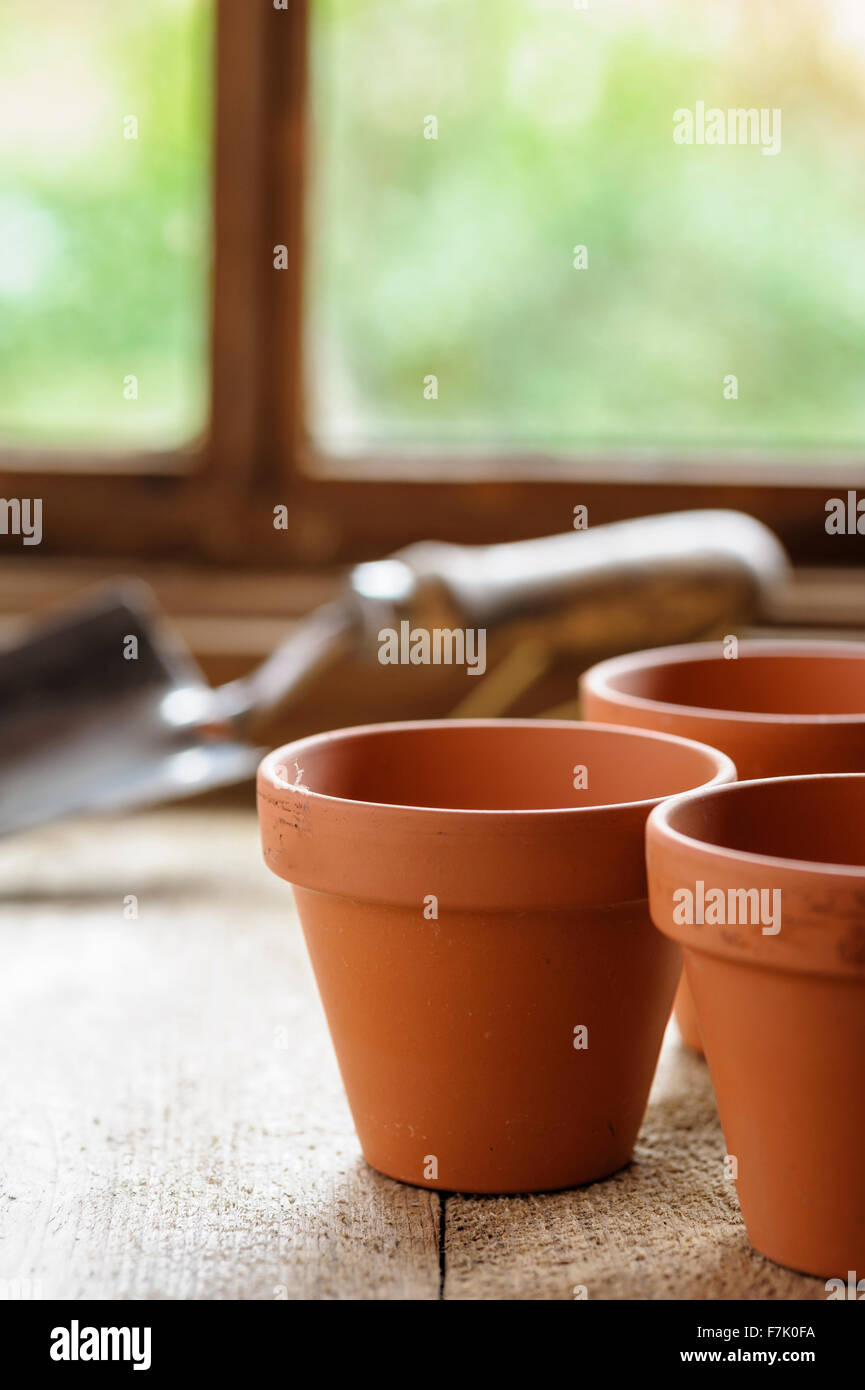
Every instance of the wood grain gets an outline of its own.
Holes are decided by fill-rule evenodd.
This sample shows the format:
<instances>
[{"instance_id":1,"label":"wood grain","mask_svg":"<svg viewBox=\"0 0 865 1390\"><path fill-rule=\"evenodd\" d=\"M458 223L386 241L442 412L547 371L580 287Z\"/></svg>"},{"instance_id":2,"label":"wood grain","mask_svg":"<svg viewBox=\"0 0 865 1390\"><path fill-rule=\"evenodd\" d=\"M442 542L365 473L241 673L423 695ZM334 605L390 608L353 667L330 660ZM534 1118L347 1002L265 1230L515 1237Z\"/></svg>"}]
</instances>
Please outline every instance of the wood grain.
<instances>
[{"instance_id":1,"label":"wood grain","mask_svg":"<svg viewBox=\"0 0 865 1390\"><path fill-rule=\"evenodd\" d=\"M2 972L0 1077L0 1276L8 1288L56 1298L293 1299L438 1298L439 1196L392 1182L368 1169L360 1157L287 887L262 868L253 813L172 811L110 823L84 822L8 841L0 848ZM123 918L124 898L138 896L138 920Z\"/></svg>"},{"instance_id":2,"label":"wood grain","mask_svg":"<svg viewBox=\"0 0 865 1390\"><path fill-rule=\"evenodd\" d=\"M606 1182L566 1193L502 1198L447 1196L399 1185L369 1170L360 1157L288 890L263 869L252 810L172 810L109 821L83 821L4 841L0 849L0 1295L85 1299L347 1299L570 1300L581 1285L589 1298L825 1298L823 1282L781 1270L750 1250L723 1163L724 1150L706 1068L669 1037L633 1165ZM138 898L138 918L123 915L130 894Z\"/></svg>"}]
</instances>

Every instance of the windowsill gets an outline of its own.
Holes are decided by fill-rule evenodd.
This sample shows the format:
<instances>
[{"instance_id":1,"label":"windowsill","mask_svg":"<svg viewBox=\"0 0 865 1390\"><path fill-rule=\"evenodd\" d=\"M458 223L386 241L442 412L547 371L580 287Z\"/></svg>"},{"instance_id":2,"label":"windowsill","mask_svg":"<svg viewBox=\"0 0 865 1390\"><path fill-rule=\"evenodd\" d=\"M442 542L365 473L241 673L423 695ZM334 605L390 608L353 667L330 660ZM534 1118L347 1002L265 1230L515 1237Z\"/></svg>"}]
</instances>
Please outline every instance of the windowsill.
<instances>
[{"instance_id":1,"label":"windowsill","mask_svg":"<svg viewBox=\"0 0 865 1390\"><path fill-rule=\"evenodd\" d=\"M81 591L117 576L133 573L152 586L159 606L177 625L200 654L259 656L266 654L294 621L333 596L339 584L338 570L263 569L172 564L119 558L102 560L46 557L25 565L8 551L0 560L0 628L3 632L39 610L68 603ZM865 628L865 568L800 567L769 595L754 621L761 627Z\"/></svg>"}]
</instances>

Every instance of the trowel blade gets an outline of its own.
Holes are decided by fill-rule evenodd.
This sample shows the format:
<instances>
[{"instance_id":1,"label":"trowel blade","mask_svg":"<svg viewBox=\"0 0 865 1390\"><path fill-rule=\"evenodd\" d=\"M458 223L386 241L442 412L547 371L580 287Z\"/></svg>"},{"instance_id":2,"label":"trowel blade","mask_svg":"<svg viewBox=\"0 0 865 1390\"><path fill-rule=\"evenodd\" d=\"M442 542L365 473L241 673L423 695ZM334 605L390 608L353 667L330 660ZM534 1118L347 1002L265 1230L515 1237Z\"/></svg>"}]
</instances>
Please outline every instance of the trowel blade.
<instances>
[{"instance_id":1,"label":"trowel blade","mask_svg":"<svg viewBox=\"0 0 865 1390\"><path fill-rule=\"evenodd\" d=\"M229 726L206 721L213 694L189 654L158 618L147 586L124 581L98 590L78 612L45 622L22 644L0 654L0 833L7 833L72 814L142 805L183 796L242 780L253 773L262 752L235 739Z\"/></svg>"},{"instance_id":2,"label":"trowel blade","mask_svg":"<svg viewBox=\"0 0 865 1390\"><path fill-rule=\"evenodd\" d=\"M28 738L24 720L16 731L23 739L18 757L5 747L0 765L0 834L6 834L66 816L154 804L231 784L252 776L265 750L228 739L205 739L185 733L182 737L167 737L165 726L156 717L160 702L147 694L115 701L103 707L81 711L59 723L42 718L32 722L32 738Z\"/></svg>"}]
</instances>

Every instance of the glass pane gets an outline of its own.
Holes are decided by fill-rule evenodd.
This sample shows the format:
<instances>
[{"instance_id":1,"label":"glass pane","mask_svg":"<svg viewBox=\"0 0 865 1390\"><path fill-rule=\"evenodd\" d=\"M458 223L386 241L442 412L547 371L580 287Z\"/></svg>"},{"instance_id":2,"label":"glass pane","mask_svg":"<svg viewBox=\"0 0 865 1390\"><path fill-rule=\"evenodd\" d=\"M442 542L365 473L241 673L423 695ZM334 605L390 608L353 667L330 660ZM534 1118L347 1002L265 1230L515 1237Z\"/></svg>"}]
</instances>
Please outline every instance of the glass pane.
<instances>
[{"instance_id":1,"label":"glass pane","mask_svg":"<svg viewBox=\"0 0 865 1390\"><path fill-rule=\"evenodd\" d=\"M865 6L856 0L594 0L410 0L314 0L313 65L314 139L308 372L315 430L330 449L436 445L564 450L644 446L666 452L763 448L779 459L859 447L865 438L865 294L863 140L865 133Z\"/></svg>"},{"instance_id":2,"label":"glass pane","mask_svg":"<svg viewBox=\"0 0 865 1390\"><path fill-rule=\"evenodd\" d=\"M203 428L207 409L211 24L211 0L147 0L146 4L119 3L115 0L5 0L0 11L0 445L158 449L188 441Z\"/></svg>"}]
</instances>

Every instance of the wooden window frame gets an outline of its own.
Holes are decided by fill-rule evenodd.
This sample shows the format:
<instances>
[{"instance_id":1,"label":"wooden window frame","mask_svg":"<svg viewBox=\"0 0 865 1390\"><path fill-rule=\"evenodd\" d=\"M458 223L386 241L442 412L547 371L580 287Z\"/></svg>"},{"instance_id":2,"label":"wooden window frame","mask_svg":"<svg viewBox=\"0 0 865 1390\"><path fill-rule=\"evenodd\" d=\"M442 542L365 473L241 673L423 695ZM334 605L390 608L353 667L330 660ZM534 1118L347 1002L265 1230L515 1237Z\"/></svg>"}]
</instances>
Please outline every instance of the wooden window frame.
<instances>
[{"instance_id":1,"label":"wooden window frame","mask_svg":"<svg viewBox=\"0 0 865 1390\"><path fill-rule=\"evenodd\" d=\"M43 497L43 553L75 556L132 556L144 562L167 560L262 567L318 568L376 555L425 536L475 543L569 529L575 503L586 504L593 524L649 512L718 506L744 509L772 526L797 562L838 565L863 563L858 537L827 536L824 526L826 498L865 483L865 463L838 463L820 484L796 466L780 468L758 459L678 461L669 467L608 457L564 462L535 457L360 459L350 465L318 457L303 427L301 310L304 221L302 188L306 153L306 62L309 0L291 0L288 10L275 9L272 0L216 0L216 71L210 422L202 443L172 454L122 456L7 454L0 459L5 495ZM290 250L289 268L273 269L273 247L284 243ZM289 529L275 530L272 509L281 502L289 509Z\"/></svg>"}]
</instances>

